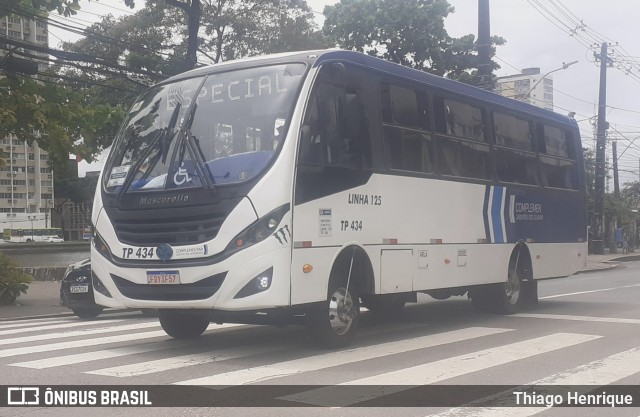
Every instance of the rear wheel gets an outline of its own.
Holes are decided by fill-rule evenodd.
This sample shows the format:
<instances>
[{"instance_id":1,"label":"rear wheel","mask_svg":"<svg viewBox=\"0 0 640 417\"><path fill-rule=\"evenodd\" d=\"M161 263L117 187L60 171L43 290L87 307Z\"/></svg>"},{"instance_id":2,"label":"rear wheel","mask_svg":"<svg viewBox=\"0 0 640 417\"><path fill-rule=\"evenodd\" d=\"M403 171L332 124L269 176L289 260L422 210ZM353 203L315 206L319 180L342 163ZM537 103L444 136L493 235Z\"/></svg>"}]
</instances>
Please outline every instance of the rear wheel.
<instances>
[{"instance_id":1,"label":"rear wheel","mask_svg":"<svg viewBox=\"0 0 640 417\"><path fill-rule=\"evenodd\" d=\"M347 289L342 285L333 285L330 290L327 301L323 302L321 306L309 312L308 317L307 324L313 338L321 345L328 348L337 348L347 346L352 340L357 330L359 319L359 301L357 296L351 288Z\"/></svg>"},{"instance_id":2,"label":"rear wheel","mask_svg":"<svg viewBox=\"0 0 640 417\"><path fill-rule=\"evenodd\" d=\"M485 313L494 313L507 315L516 313L522 307L524 296L524 286L518 270L517 264L510 266L506 283L485 285L473 289L469 291L469 295L475 308L479 311Z\"/></svg>"},{"instance_id":3,"label":"rear wheel","mask_svg":"<svg viewBox=\"0 0 640 417\"><path fill-rule=\"evenodd\" d=\"M496 312L500 314L515 314L520 308L522 303L524 290L523 287L523 282L518 272L518 267L510 268L508 276L507 282L496 287L498 291L496 295L497 301L496 305L497 309Z\"/></svg>"},{"instance_id":4,"label":"rear wheel","mask_svg":"<svg viewBox=\"0 0 640 417\"><path fill-rule=\"evenodd\" d=\"M206 329L210 323L209 318L201 314L184 312L171 310L159 310L159 319L161 326L166 333L173 338L180 339L194 338L200 336Z\"/></svg>"}]
</instances>

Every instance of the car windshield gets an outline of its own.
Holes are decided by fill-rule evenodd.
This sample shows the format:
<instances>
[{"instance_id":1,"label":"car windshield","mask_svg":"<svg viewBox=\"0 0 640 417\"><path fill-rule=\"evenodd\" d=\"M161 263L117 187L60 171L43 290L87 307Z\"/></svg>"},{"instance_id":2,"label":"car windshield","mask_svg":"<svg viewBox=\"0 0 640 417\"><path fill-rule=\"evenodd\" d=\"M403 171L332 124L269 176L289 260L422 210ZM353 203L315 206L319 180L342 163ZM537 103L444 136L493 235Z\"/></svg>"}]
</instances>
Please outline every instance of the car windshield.
<instances>
[{"instance_id":1,"label":"car windshield","mask_svg":"<svg viewBox=\"0 0 640 417\"><path fill-rule=\"evenodd\" d=\"M207 184L226 184L246 181L260 174L274 157L285 136L301 81L305 71L305 65L296 63L253 68L212 74L157 86L140 96L131 109L107 163L108 173L105 177L105 189L110 192L121 192L126 185L126 192L162 190L201 187Z\"/></svg>"}]
</instances>

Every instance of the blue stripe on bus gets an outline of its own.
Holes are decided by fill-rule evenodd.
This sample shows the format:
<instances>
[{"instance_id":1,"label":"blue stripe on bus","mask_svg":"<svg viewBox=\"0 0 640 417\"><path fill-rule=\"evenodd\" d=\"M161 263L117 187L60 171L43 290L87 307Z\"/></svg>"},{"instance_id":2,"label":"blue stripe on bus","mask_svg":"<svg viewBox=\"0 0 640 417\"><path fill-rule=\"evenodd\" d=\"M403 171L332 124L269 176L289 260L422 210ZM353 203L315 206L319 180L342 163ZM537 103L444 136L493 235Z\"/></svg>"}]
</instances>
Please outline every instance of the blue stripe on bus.
<instances>
[{"instance_id":1,"label":"blue stripe on bus","mask_svg":"<svg viewBox=\"0 0 640 417\"><path fill-rule=\"evenodd\" d=\"M491 211L491 215L493 226L493 231L495 243L504 243L504 234L502 228L502 199L504 192L504 187L494 187L493 197Z\"/></svg>"},{"instance_id":2,"label":"blue stripe on bus","mask_svg":"<svg viewBox=\"0 0 640 417\"><path fill-rule=\"evenodd\" d=\"M485 191L485 193L483 205L483 219L486 237L486 242L492 243L491 238L491 237L488 218L488 214L489 200L490 190L491 186L486 186Z\"/></svg>"}]
</instances>

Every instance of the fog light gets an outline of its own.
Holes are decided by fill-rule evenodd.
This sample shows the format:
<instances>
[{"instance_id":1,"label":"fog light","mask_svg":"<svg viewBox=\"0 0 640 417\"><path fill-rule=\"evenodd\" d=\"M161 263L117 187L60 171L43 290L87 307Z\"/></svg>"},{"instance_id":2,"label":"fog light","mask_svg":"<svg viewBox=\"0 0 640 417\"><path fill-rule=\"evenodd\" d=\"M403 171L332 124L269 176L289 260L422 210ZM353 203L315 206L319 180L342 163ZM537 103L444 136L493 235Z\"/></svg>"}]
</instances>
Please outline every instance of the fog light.
<instances>
[{"instance_id":1,"label":"fog light","mask_svg":"<svg viewBox=\"0 0 640 417\"><path fill-rule=\"evenodd\" d=\"M273 267L272 267L258 275L249 281L234 297L234 299L242 298L261 292L263 292L269 289L271 284L273 273Z\"/></svg>"},{"instance_id":2,"label":"fog light","mask_svg":"<svg viewBox=\"0 0 640 417\"><path fill-rule=\"evenodd\" d=\"M264 290L269 288L271 279L270 278L270 277L263 276L258 279L258 287L260 290Z\"/></svg>"}]
</instances>

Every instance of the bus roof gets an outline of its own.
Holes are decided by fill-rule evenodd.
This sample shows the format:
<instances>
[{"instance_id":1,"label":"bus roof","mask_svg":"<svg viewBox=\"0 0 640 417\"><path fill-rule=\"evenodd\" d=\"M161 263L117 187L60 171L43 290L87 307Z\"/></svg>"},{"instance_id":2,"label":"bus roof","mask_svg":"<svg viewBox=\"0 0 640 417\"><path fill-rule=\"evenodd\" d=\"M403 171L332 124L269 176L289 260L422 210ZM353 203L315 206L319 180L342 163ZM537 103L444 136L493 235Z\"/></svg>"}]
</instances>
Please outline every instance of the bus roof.
<instances>
[{"instance_id":1,"label":"bus roof","mask_svg":"<svg viewBox=\"0 0 640 417\"><path fill-rule=\"evenodd\" d=\"M248 65L272 65L285 62L305 62L312 66L318 66L326 62L337 60L350 62L393 75L441 89L496 105L512 109L538 117L549 119L559 123L578 126L575 120L567 116L523 102L502 96L496 93L478 88L473 86L387 61L358 52L335 49L283 53L246 58L211 65L196 69L172 77L159 84L170 83L181 79L204 75L214 72L244 68Z\"/></svg>"}]
</instances>

